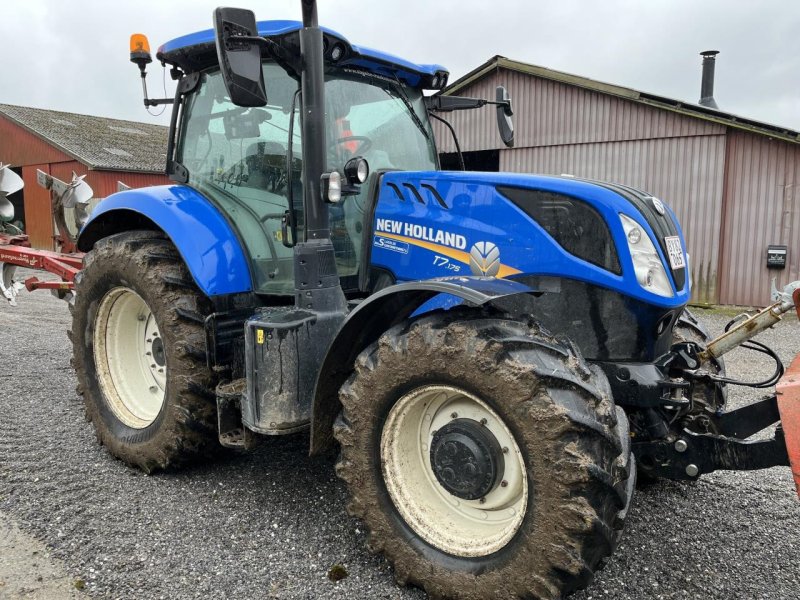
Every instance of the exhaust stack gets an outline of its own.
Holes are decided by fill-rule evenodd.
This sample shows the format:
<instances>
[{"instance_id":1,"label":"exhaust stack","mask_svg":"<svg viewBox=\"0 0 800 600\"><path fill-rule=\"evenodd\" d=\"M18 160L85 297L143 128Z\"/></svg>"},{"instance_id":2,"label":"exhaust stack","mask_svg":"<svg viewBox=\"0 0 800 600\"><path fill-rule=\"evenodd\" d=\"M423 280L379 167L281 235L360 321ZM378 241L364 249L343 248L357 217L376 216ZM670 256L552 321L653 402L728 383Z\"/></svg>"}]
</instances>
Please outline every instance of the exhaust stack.
<instances>
[{"instance_id":1,"label":"exhaust stack","mask_svg":"<svg viewBox=\"0 0 800 600\"><path fill-rule=\"evenodd\" d=\"M700 105L715 109L719 108L713 96L715 71L715 58L719 51L713 50L708 50L700 53L703 58L702 67L701 96L699 102Z\"/></svg>"}]
</instances>

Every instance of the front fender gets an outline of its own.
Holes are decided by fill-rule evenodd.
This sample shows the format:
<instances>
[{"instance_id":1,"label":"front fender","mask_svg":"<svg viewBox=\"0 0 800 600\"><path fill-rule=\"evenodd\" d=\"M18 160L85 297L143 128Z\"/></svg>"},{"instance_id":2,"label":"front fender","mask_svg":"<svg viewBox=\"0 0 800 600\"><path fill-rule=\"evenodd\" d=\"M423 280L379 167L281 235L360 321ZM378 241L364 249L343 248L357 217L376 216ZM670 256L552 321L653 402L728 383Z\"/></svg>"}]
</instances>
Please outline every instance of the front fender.
<instances>
[{"instance_id":1,"label":"front fender","mask_svg":"<svg viewBox=\"0 0 800 600\"><path fill-rule=\"evenodd\" d=\"M529 303L537 290L516 281L483 277L453 277L447 278L408 282L384 288L363 301L347 317L328 350L317 377L312 408L311 443L311 454L318 454L329 448L333 442L332 431L334 422L342 407L338 398L338 391L352 372L357 356L391 327L414 315L420 307L439 295L455 296L463 300L466 305L474 307L493 306L503 311L515 314L529 312Z\"/></svg>"},{"instance_id":2,"label":"front fender","mask_svg":"<svg viewBox=\"0 0 800 600\"><path fill-rule=\"evenodd\" d=\"M111 195L98 204L80 233L77 244L78 250L88 252L99 239L115 233L150 226L162 230L177 248L199 288L209 297L252 291L252 281L247 258L235 233L223 215L210 201L197 191L187 186L169 185L128 190Z\"/></svg>"}]
</instances>

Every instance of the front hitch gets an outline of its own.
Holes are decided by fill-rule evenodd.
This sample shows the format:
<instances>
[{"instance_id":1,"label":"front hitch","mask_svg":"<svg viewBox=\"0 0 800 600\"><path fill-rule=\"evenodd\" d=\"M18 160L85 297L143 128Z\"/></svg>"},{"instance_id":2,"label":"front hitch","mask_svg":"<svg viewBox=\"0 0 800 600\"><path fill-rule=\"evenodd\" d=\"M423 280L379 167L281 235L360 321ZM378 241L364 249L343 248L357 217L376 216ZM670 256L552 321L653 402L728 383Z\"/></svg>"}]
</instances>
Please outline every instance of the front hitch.
<instances>
[{"instance_id":1,"label":"front hitch","mask_svg":"<svg viewBox=\"0 0 800 600\"><path fill-rule=\"evenodd\" d=\"M709 379L721 382L764 388L776 382L776 393L757 402L729 412L705 415L709 422L708 432L700 433L683 429L680 433L674 432L662 437L634 443L633 449L643 470L655 476L673 479L696 479L702 474L720 470L752 470L791 465L797 490L800 497L800 354L796 357L786 372L779 363L775 378L757 383L748 383L715 377L697 370L700 361L718 357L743 344L781 320L782 315L794 309L800 319L800 282L791 283L782 291L775 289L773 281L773 304L750 317L735 319L727 331L709 343L706 350L701 351L692 343L676 344L669 367L681 374L680 379ZM778 423L775 434L771 439L747 440L752 436ZM776 354L770 352L776 361L780 362Z\"/></svg>"},{"instance_id":2,"label":"front hitch","mask_svg":"<svg viewBox=\"0 0 800 600\"><path fill-rule=\"evenodd\" d=\"M781 420L776 397L772 396L763 400L736 410L709 417L715 431L720 433L697 433L685 429L678 435L673 435L660 439L633 443L633 450L641 467L651 475L671 479L693 480L704 474L720 470L755 470L779 466L789 466L790 459L782 428L778 428L774 437L770 439L750 441L746 439ZM797 455L796 464L800 469L800 405L795 403L798 407L797 419ZM797 393L800 398L800 379L799 375ZM795 471L797 482L800 471Z\"/></svg>"}]
</instances>

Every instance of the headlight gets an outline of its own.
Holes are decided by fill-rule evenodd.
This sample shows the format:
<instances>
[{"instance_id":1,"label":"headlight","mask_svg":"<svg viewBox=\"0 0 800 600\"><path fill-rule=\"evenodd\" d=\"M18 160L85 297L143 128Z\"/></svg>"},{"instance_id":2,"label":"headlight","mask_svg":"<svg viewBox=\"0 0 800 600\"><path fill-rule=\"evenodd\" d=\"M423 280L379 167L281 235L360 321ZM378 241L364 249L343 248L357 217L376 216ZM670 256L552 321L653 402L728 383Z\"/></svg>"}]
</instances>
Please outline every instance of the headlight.
<instances>
[{"instance_id":1,"label":"headlight","mask_svg":"<svg viewBox=\"0 0 800 600\"><path fill-rule=\"evenodd\" d=\"M673 290L663 264L653 243L647 234L637 222L623 214L619 214L633 262L636 277L640 285L646 290L661 296L670 297L674 296Z\"/></svg>"}]
</instances>

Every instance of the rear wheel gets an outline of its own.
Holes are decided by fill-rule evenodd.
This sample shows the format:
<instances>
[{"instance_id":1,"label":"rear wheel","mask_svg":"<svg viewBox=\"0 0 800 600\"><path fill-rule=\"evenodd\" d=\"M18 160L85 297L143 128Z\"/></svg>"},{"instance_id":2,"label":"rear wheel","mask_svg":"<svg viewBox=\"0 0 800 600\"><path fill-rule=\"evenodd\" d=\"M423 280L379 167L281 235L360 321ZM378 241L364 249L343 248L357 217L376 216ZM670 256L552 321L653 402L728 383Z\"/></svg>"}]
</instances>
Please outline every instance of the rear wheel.
<instances>
[{"instance_id":1,"label":"rear wheel","mask_svg":"<svg viewBox=\"0 0 800 600\"><path fill-rule=\"evenodd\" d=\"M533 326L496 318L475 318L462 311L428 316L390 330L359 356L353 375L339 393L344 409L334 431L342 449L336 472L347 482L352 499L348 510L368 524L370 550L384 553L394 564L397 581L420 585L435 598L554 598L585 586L616 545L630 501L634 480L625 414L614 407L604 374L583 362L577 351Z\"/></svg>"},{"instance_id":2,"label":"rear wheel","mask_svg":"<svg viewBox=\"0 0 800 600\"><path fill-rule=\"evenodd\" d=\"M197 289L175 248L168 240L153 232L127 232L101 240L85 258L84 268L77 277L72 330L73 362L78 380L78 390L84 399L87 417L94 425L98 439L117 457L146 471L175 466L210 452L216 445L216 407L212 390L215 377L206 366L203 323L210 310L209 302Z\"/></svg>"}]
</instances>

